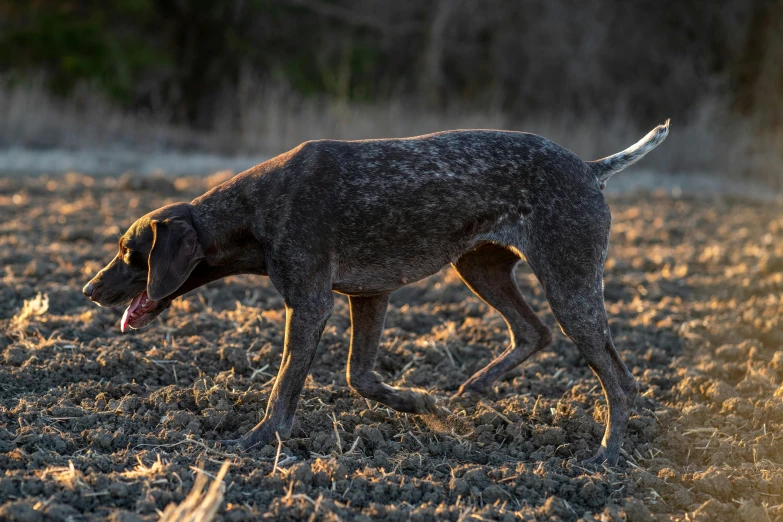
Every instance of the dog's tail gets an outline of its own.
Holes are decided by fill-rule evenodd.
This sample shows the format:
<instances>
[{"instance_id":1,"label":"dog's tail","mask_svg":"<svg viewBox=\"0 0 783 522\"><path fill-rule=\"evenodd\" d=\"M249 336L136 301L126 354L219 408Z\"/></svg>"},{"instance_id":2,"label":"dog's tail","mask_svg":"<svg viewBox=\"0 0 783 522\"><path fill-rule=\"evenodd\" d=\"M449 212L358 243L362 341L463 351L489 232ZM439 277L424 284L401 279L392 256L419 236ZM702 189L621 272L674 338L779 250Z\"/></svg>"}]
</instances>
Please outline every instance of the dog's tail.
<instances>
[{"instance_id":1,"label":"dog's tail","mask_svg":"<svg viewBox=\"0 0 783 522\"><path fill-rule=\"evenodd\" d=\"M620 152L602 159L593 161L587 163L592 169L602 188L605 186L605 182L613 175L619 172L638 161L664 141L668 134L670 121L668 118L665 123L656 127L643 138L632 146Z\"/></svg>"}]
</instances>

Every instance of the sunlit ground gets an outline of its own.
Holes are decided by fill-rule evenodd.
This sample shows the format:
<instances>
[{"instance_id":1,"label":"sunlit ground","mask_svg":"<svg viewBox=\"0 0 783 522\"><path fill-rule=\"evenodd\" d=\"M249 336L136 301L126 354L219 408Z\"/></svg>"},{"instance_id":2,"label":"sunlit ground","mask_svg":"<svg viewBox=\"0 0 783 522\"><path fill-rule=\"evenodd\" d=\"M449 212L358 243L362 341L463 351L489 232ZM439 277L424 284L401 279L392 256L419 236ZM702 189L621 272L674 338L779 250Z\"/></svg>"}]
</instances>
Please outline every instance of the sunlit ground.
<instances>
[{"instance_id":1,"label":"sunlit ground","mask_svg":"<svg viewBox=\"0 0 783 522\"><path fill-rule=\"evenodd\" d=\"M263 515L277 519L406 520L554 519L645 520L650 513L662 520L783 520L783 213L781 205L703 193L697 199L645 192L609 197L614 219L605 280L606 303L617 348L643 386L624 444L624 456L616 469L588 469L580 465L599 445L606 408L597 380L556 326L535 278L524 264L516 276L524 295L556 333L554 346L522 365L497 386L495 395L467 409L450 405L469 431L446 432L358 397L347 388L344 373L349 341L347 301L341 296L326 329L300 407L292 438L283 442L275 468L276 445L237 455L216 448L214 441L243 434L261 418L280 360L284 314L282 301L265 278L239 276L213 284L175 303L149 330L120 335L121 310L99 309L81 295L81 286L115 254L117 236L139 216L166 203L193 198L217 180L109 179L73 176L0 179L0 277L0 451L0 519L35 519L37 510L55 520L79 516L153 519L170 503L181 503L193 484L198 456L206 456L206 470L214 475L224 460L231 461L222 513L228 521L251 520ZM378 369L391 384L425 387L445 400L467 377L505 348L508 338L503 321L447 270L393 294Z\"/></svg>"}]
</instances>

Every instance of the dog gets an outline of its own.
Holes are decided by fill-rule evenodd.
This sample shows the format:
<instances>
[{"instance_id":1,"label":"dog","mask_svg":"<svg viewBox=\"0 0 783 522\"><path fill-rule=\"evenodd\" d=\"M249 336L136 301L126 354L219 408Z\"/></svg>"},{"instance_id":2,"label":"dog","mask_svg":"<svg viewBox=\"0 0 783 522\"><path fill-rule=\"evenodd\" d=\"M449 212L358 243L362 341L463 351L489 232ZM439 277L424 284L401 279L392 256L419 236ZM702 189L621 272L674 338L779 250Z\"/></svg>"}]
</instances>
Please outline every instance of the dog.
<instances>
[{"instance_id":1,"label":"dog","mask_svg":"<svg viewBox=\"0 0 783 522\"><path fill-rule=\"evenodd\" d=\"M145 327L180 295L229 274L266 274L285 302L286 324L283 357L263 421L235 442L248 449L290 435L297 405L323 329L333 309L333 291L349 296L351 332L346 381L358 394L401 412L427 414L439 412L435 399L424 391L387 386L374 369L390 293L402 286L424 279L450 263L470 289L507 321L511 343L503 353L461 385L455 397L480 396L490 391L497 379L552 343L551 332L524 300L514 280L513 269L524 258L539 281L562 331L574 342L603 387L610 414L599 451L586 463L615 465L639 385L614 348L604 304L602 280L612 216L602 192L608 178L642 158L667 138L669 120L626 150L600 160L585 162L568 150L540 136L523 132L488 130L453 130L411 138L350 141L322 140L306 142L292 150L245 171L190 202L167 205L138 219L119 240L117 256L82 289L84 294L102 307L127 306L120 329Z\"/></svg>"}]
</instances>

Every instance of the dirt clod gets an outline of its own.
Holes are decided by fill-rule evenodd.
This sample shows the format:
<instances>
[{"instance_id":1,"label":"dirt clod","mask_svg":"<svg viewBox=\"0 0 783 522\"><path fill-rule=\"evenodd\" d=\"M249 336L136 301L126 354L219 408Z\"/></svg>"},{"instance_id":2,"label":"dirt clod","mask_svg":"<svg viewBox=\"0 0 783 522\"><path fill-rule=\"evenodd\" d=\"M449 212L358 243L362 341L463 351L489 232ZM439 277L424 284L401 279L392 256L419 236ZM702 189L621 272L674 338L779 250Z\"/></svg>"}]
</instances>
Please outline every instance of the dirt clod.
<instances>
[{"instance_id":1,"label":"dirt clod","mask_svg":"<svg viewBox=\"0 0 783 522\"><path fill-rule=\"evenodd\" d=\"M624 508L627 522L648 522L653 520L652 514L645 504L640 499L629 499L625 504Z\"/></svg>"}]
</instances>

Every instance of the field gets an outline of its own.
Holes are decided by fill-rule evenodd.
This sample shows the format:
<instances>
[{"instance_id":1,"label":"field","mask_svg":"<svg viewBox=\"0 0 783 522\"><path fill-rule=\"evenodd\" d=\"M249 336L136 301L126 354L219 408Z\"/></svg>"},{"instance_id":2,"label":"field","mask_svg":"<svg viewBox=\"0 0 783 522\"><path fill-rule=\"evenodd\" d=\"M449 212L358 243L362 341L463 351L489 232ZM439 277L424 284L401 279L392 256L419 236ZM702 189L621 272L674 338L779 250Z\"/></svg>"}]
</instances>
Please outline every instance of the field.
<instances>
[{"instance_id":1,"label":"field","mask_svg":"<svg viewBox=\"0 0 783 522\"><path fill-rule=\"evenodd\" d=\"M783 209L781 204L733 197L641 191L609 197L614 220L605 278L606 303L617 348L643 386L617 469L594 469L580 465L600 444L606 407L598 381L557 326L536 280L523 262L516 276L523 294L555 332L555 342L498 383L494 395L476 403L448 403L447 396L509 343L503 319L473 295L450 268L393 294L378 369L390 383L428 388L454 413L456 429L397 413L363 399L349 389L344 375L349 336L347 300L339 296L301 401L292 438L276 445L234 455L215 442L241 435L261 419L280 360L284 319L283 303L266 278L242 276L216 282L177 301L150 328L123 335L118 328L122 310L97 308L80 293L81 286L114 255L118 236L139 216L168 202L192 199L216 179L104 178L73 174L53 177L1 177L0 186L0 398L0 520L155 520L168 504L181 502L193 486L199 457L210 475L230 460L224 504L218 515L223 520L479 520L705 520L783 521Z\"/></svg>"}]
</instances>

